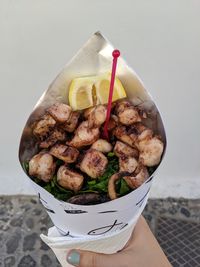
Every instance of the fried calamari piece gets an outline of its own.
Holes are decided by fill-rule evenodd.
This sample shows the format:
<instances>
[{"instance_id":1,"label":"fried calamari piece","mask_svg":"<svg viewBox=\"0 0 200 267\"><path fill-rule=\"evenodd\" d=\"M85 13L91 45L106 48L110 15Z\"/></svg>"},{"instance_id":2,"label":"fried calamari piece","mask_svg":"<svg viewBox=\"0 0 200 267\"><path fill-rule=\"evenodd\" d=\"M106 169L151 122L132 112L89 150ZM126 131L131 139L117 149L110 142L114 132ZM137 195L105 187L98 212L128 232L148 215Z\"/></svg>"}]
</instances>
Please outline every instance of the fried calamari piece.
<instances>
[{"instance_id":1,"label":"fried calamari piece","mask_svg":"<svg viewBox=\"0 0 200 267\"><path fill-rule=\"evenodd\" d=\"M34 156L32 158L29 162L29 175L32 176L33 176L44 181L45 182L49 182L53 176L55 171L56 165L52 156L48 153L40 152L42 153L37 154Z\"/></svg>"},{"instance_id":2,"label":"fried calamari piece","mask_svg":"<svg viewBox=\"0 0 200 267\"><path fill-rule=\"evenodd\" d=\"M66 122L70 117L72 110L72 109L69 105L62 103L55 103L54 105L50 106L47 110L47 111L57 122L62 123Z\"/></svg>"},{"instance_id":3,"label":"fried calamari piece","mask_svg":"<svg viewBox=\"0 0 200 267\"><path fill-rule=\"evenodd\" d=\"M76 131L75 130L75 135L71 141L67 142L68 145L78 148L82 148L81 147L93 144L96 140L98 140L100 132L99 133L99 128L92 128L90 129L88 125L88 121L83 121L78 127Z\"/></svg>"},{"instance_id":4,"label":"fried calamari piece","mask_svg":"<svg viewBox=\"0 0 200 267\"><path fill-rule=\"evenodd\" d=\"M82 160L80 164L80 169L91 177L95 179L101 176L105 172L108 161L105 155L101 152L94 149L89 149L86 153Z\"/></svg>"},{"instance_id":5,"label":"fried calamari piece","mask_svg":"<svg viewBox=\"0 0 200 267\"><path fill-rule=\"evenodd\" d=\"M83 175L82 175L77 172L71 170L65 166L60 166L57 173L57 180L58 184L64 188L71 190L75 191L73 192L78 192L81 188L83 184L84 180L84 179Z\"/></svg>"},{"instance_id":6,"label":"fried calamari piece","mask_svg":"<svg viewBox=\"0 0 200 267\"><path fill-rule=\"evenodd\" d=\"M76 161L79 154L79 152L76 148L72 147L62 144L56 144L51 148L49 153L55 157L62 160L66 163L72 163Z\"/></svg>"}]
</instances>

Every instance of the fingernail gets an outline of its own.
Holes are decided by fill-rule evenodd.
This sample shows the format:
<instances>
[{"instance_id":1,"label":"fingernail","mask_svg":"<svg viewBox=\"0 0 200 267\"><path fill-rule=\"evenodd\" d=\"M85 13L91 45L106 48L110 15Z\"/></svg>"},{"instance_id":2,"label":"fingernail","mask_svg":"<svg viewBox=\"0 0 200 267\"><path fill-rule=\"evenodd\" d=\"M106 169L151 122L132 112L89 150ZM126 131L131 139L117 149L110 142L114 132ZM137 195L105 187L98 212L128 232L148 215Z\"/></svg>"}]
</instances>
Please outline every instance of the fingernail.
<instances>
[{"instance_id":1,"label":"fingernail","mask_svg":"<svg viewBox=\"0 0 200 267\"><path fill-rule=\"evenodd\" d=\"M80 253L78 251L74 250L73 250L68 254L67 259L68 263L69 263L75 266L78 266L80 262Z\"/></svg>"}]
</instances>

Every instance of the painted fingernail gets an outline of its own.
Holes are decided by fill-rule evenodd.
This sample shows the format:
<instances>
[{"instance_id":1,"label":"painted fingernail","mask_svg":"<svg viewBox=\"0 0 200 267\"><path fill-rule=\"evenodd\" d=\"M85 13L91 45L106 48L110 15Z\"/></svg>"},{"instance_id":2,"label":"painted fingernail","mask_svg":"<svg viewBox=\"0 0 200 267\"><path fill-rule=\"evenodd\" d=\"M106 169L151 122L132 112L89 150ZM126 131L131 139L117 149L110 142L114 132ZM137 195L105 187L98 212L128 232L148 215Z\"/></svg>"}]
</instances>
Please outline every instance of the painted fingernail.
<instances>
[{"instance_id":1,"label":"painted fingernail","mask_svg":"<svg viewBox=\"0 0 200 267\"><path fill-rule=\"evenodd\" d=\"M72 250L68 255L67 258L67 262L75 266L78 266L80 262L80 253L77 251L76 250Z\"/></svg>"}]
</instances>

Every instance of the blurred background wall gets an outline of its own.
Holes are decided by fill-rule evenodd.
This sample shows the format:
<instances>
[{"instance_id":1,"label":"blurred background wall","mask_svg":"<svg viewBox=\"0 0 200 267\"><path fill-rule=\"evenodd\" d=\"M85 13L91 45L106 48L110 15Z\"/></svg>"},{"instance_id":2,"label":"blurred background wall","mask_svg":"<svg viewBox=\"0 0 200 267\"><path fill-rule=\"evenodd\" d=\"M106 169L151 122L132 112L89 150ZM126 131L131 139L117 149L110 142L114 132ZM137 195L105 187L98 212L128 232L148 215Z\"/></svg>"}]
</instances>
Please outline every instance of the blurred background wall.
<instances>
[{"instance_id":1,"label":"blurred background wall","mask_svg":"<svg viewBox=\"0 0 200 267\"><path fill-rule=\"evenodd\" d=\"M121 1L107 0L42 0L0 0L0 114L1 118L0 135L0 194L30 194L34 193L18 162L18 146L21 133L27 118L36 102L43 92L61 69L92 34L99 30L121 51L122 55L142 79L155 100L162 114L168 137L168 147L165 159L156 177L151 193L151 197L165 197L169 196L195 198L200 197L200 124L199 120L200 110L200 4L200 0L170 0L166 1L156 0L125 0Z\"/></svg>"}]
</instances>

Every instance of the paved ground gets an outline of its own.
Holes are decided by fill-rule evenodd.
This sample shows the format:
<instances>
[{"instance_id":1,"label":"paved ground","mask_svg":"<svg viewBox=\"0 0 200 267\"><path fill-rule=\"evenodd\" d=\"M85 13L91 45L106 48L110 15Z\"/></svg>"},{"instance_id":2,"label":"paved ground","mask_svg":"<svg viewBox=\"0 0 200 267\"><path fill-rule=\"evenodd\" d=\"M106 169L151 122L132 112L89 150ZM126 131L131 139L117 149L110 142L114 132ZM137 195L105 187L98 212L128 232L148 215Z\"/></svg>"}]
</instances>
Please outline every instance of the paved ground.
<instances>
[{"instance_id":1,"label":"paved ground","mask_svg":"<svg viewBox=\"0 0 200 267\"><path fill-rule=\"evenodd\" d=\"M46 213L36 197L20 196L14 197L0 197L0 267L10 267L14 266L19 267L59 267L60 265L57 261L54 255L44 243L40 240L39 235L41 232L46 233L48 228L52 225ZM166 254L174 267L200 267L200 200L169 199L161 200L150 200L145 210L144 214L147 219L152 230L155 234Z\"/></svg>"}]
</instances>

